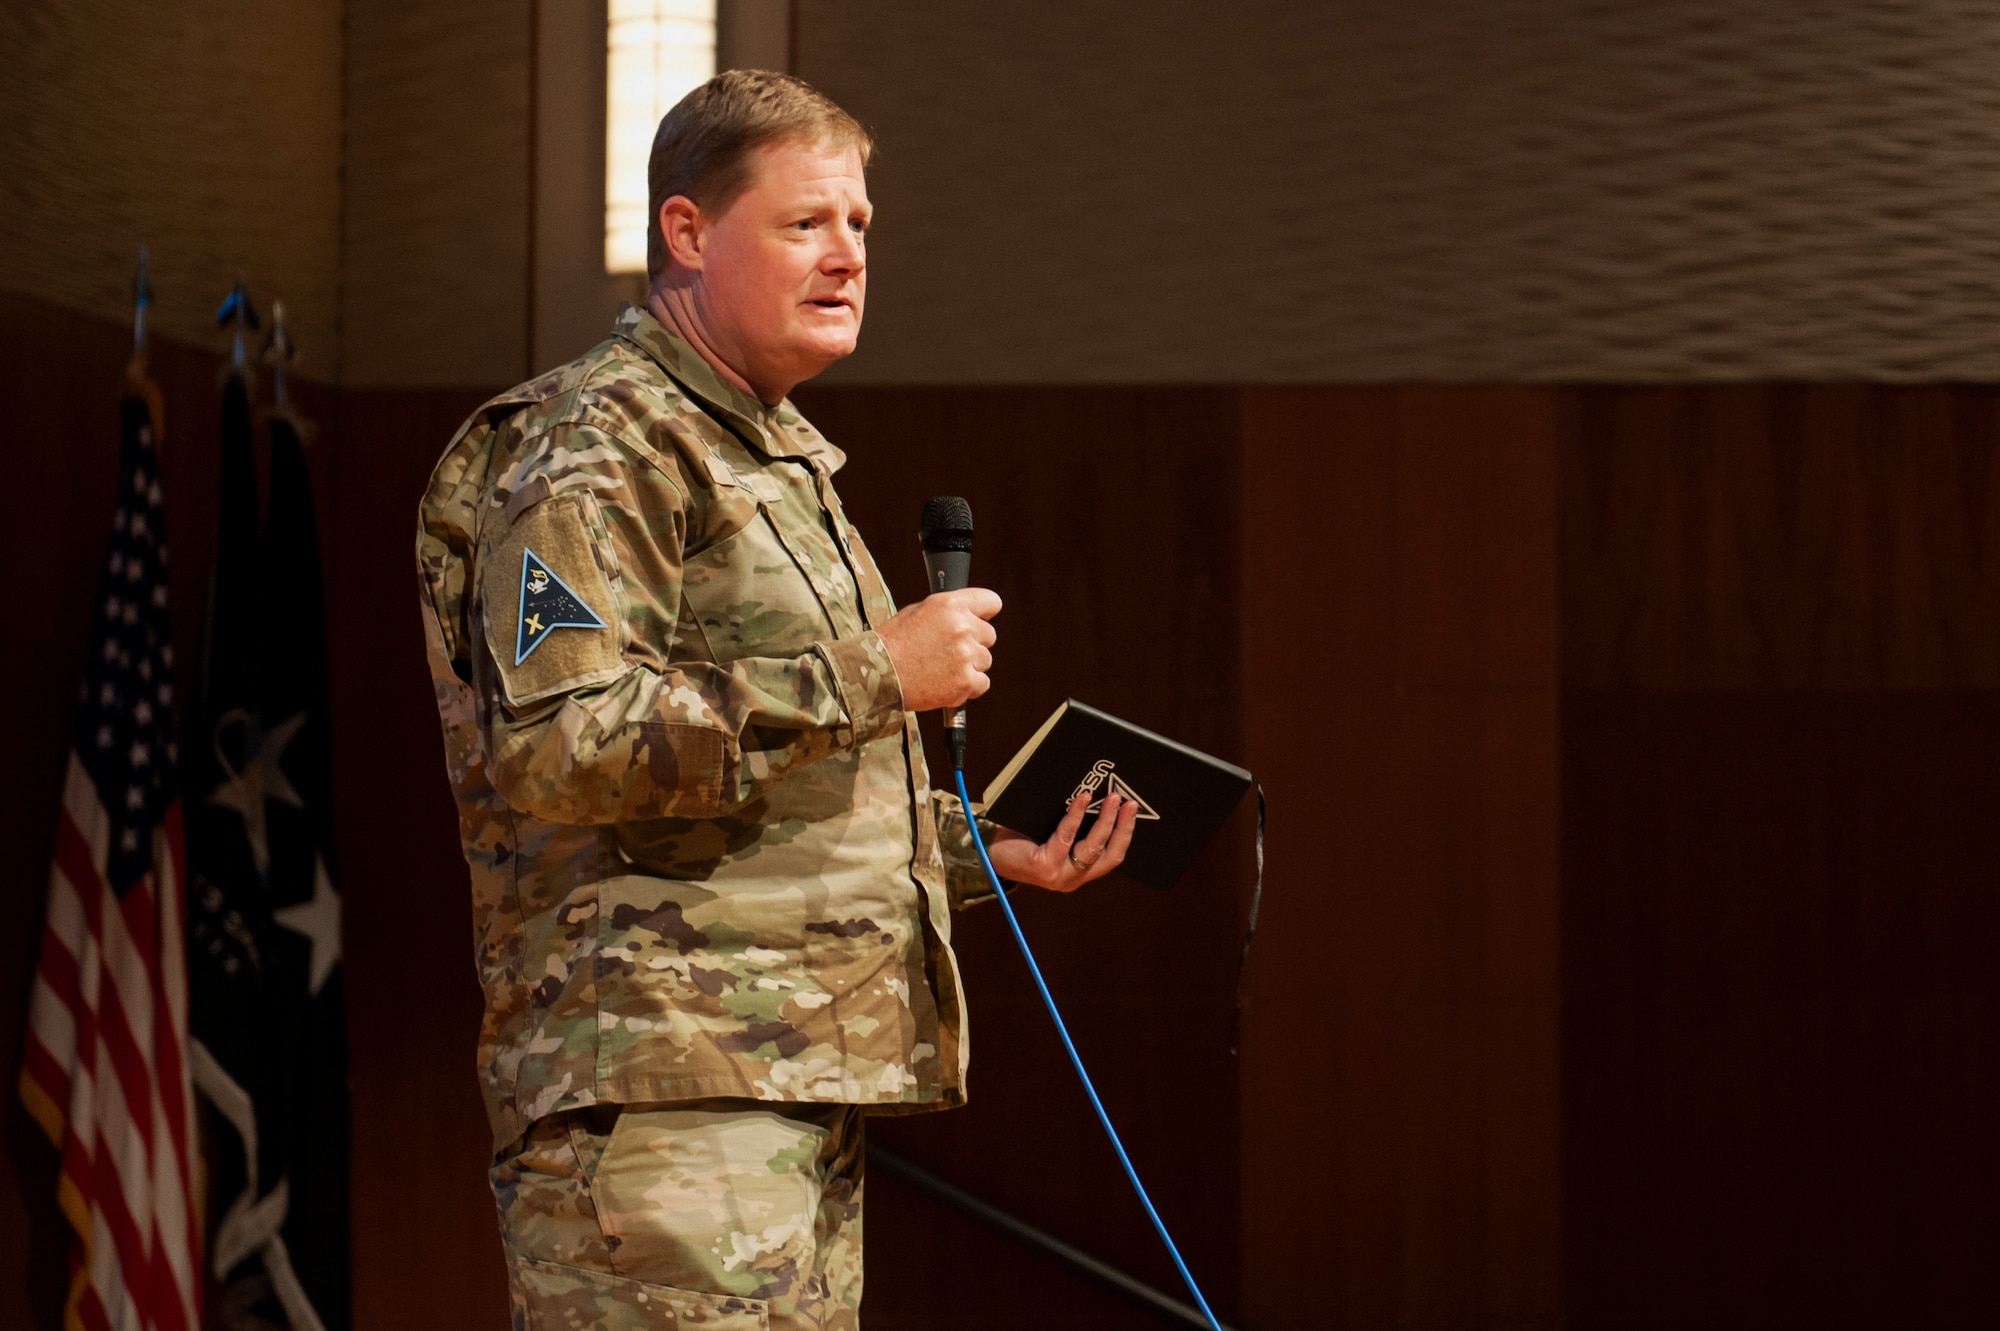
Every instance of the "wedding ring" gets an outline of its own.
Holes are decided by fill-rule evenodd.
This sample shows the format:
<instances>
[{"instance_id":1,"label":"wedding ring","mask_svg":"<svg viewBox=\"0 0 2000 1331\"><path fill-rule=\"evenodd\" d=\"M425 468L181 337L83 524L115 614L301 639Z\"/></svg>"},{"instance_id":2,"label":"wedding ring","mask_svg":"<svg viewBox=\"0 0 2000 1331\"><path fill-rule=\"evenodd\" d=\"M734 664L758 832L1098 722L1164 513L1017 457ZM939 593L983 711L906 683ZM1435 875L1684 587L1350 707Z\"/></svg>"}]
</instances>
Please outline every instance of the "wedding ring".
<instances>
[{"instance_id":1,"label":"wedding ring","mask_svg":"<svg viewBox=\"0 0 2000 1331\"><path fill-rule=\"evenodd\" d=\"M1079 860L1072 849L1068 854L1069 862L1078 870L1082 872L1087 872L1091 867L1091 863L1086 862Z\"/></svg>"}]
</instances>

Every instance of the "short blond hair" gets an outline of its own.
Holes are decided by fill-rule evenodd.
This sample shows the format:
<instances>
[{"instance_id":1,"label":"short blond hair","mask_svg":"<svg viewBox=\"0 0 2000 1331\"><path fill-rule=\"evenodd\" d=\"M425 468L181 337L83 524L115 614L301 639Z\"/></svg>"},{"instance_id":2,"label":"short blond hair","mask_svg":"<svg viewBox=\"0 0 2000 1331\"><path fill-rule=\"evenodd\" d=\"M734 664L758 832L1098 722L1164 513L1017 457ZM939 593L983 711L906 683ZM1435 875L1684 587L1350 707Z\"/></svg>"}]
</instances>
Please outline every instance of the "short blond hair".
<instances>
[{"instance_id":1,"label":"short blond hair","mask_svg":"<svg viewBox=\"0 0 2000 1331\"><path fill-rule=\"evenodd\" d=\"M753 150L776 141L801 140L857 150L865 168L873 149L872 137L852 116L801 78L765 70L733 70L717 75L688 93L660 120L648 160L649 198L647 265L649 280L656 280L668 261L658 215L665 201L683 195L708 212L723 212L748 187Z\"/></svg>"}]
</instances>

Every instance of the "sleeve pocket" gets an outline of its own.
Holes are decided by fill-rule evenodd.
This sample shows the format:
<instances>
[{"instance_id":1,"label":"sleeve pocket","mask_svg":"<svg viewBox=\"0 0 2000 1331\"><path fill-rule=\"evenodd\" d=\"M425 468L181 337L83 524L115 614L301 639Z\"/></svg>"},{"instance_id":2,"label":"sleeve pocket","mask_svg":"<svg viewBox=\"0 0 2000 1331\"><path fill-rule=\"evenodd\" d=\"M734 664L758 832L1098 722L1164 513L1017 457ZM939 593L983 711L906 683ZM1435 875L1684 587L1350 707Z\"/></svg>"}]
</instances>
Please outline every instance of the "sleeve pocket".
<instances>
[{"instance_id":1,"label":"sleeve pocket","mask_svg":"<svg viewBox=\"0 0 2000 1331\"><path fill-rule=\"evenodd\" d=\"M528 508L487 552L482 572L482 602L486 641L509 705L518 708L561 693L611 680L624 672L616 562L592 496L582 490L557 494Z\"/></svg>"}]
</instances>

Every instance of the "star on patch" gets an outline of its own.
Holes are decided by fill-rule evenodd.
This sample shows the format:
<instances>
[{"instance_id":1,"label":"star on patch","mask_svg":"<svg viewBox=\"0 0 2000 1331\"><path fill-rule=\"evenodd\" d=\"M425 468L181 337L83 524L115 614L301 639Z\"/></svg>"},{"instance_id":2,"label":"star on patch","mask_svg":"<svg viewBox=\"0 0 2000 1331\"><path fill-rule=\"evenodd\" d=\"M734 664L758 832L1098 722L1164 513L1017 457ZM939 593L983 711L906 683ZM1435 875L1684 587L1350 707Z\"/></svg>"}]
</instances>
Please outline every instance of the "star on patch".
<instances>
[{"instance_id":1,"label":"star on patch","mask_svg":"<svg viewBox=\"0 0 2000 1331\"><path fill-rule=\"evenodd\" d=\"M523 547L520 606L521 623L517 641L516 666L525 661L556 628L606 628L605 622L529 548Z\"/></svg>"}]
</instances>

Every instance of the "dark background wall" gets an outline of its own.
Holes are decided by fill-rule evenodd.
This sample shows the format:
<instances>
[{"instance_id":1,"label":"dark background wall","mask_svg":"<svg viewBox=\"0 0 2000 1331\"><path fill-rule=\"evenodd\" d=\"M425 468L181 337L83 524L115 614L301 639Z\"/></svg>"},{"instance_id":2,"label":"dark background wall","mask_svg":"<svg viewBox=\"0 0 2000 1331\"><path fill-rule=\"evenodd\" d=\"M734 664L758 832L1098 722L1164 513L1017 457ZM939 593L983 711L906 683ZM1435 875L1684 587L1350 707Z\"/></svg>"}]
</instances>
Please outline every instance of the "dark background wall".
<instances>
[{"instance_id":1,"label":"dark background wall","mask_svg":"<svg viewBox=\"0 0 2000 1331\"><path fill-rule=\"evenodd\" d=\"M867 350L798 401L852 458L840 488L898 592L915 595L912 524L924 496L958 491L980 512L980 574L1007 598L995 694L976 711L975 785L1068 693L1252 766L1271 792L1269 895L1238 1022L1235 959L1251 873L1248 806L1172 894L1111 880L1077 899L1026 901L1023 917L1156 1195L1225 1316L1244 1327L1984 1326L2000 1322L1997 949L2000 834L2000 345L1991 334L1991 168L2000 13L1987 4L1848 0L1811 20L1689 0L1646 6L1175 6L1150 23L1024 1L931 10L813 0L785 7L799 62L882 134L875 285ZM489 1328L506 1315L471 1057L477 1014L465 887L409 585L412 505L435 455L469 409L604 318L613 282L562 286L591 227L554 227L552 146L590 139L588 60L595 15L569 2L199 6L173 43L91 45L124 1L10 10L1 145L0 363L17 389L0 434L16 493L0 541L10 619L0 685L14 715L0 758L0 1065L16 1069L73 690L109 514L128 251L154 239L181 697L190 697L213 532L217 350L203 294L238 270L294 306L328 574L354 1097L356 1325ZM959 918L975 1030L974 1103L964 1113L876 1123L875 1140L1164 1288L1173 1278L1073 1086L996 913ZM1160 1326L1153 1315L878 1175L870 1183L869 1327ZM48 1149L10 1096L0 1129L0 1326L57 1326L63 1246ZM230 128L281 93L196 73L282 51L302 90L265 127L307 147L288 156Z\"/></svg>"},{"instance_id":2,"label":"dark background wall","mask_svg":"<svg viewBox=\"0 0 2000 1331\"><path fill-rule=\"evenodd\" d=\"M1991 387L1810 386L1594 390L1568 396L1561 421L1564 1239L1572 1320L1585 1325L1985 1325L2000 1308L2000 1202L1986 1182L2000 1175L1991 1126L2000 1092L1997 871L2000 867L2000 644L1994 611L2000 586L2000 401Z\"/></svg>"},{"instance_id":3,"label":"dark background wall","mask_svg":"<svg viewBox=\"0 0 2000 1331\"><path fill-rule=\"evenodd\" d=\"M1544 1326L1562 1321L1558 960L1555 394L1542 388L1385 388L1253 389L1244 393L1243 711L1248 759L1271 789L1270 894L1252 979L1243 1068L1246 1326Z\"/></svg>"}]
</instances>

